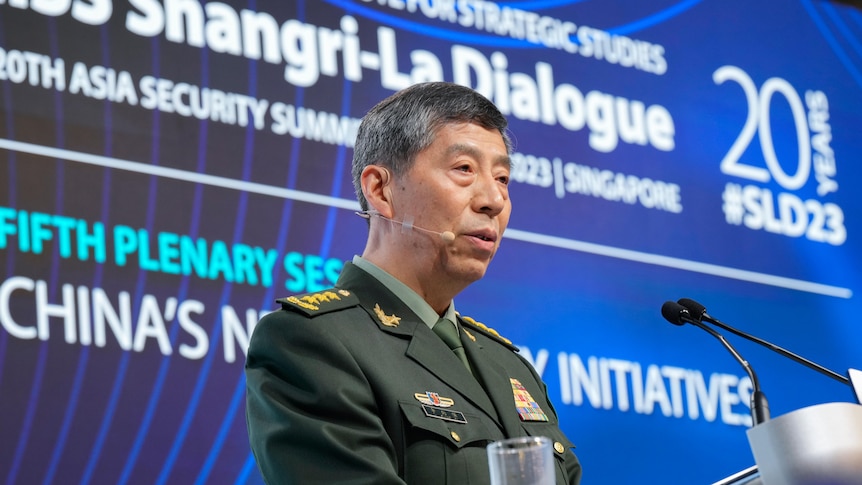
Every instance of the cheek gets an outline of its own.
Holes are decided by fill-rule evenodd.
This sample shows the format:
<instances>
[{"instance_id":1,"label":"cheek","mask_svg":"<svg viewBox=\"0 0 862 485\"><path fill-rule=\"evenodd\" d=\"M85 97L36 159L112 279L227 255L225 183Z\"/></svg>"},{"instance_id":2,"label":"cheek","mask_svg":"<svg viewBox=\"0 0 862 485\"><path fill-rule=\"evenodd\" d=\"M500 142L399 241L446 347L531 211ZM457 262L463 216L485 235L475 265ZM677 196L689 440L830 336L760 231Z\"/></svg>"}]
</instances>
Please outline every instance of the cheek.
<instances>
[{"instance_id":1,"label":"cheek","mask_svg":"<svg viewBox=\"0 0 862 485\"><path fill-rule=\"evenodd\" d=\"M512 207L510 203L507 203L506 207L501 213L499 217L500 219L501 229L507 227L512 211Z\"/></svg>"},{"instance_id":2,"label":"cheek","mask_svg":"<svg viewBox=\"0 0 862 485\"><path fill-rule=\"evenodd\" d=\"M416 217L420 216L422 211L426 211L436 203L420 187L403 190L396 194L396 205L408 214L412 215Z\"/></svg>"},{"instance_id":3,"label":"cheek","mask_svg":"<svg viewBox=\"0 0 862 485\"><path fill-rule=\"evenodd\" d=\"M454 192L439 192L434 195L431 203L430 208L433 211L442 213L447 218L451 218L456 217L458 214L469 211L469 201L465 198Z\"/></svg>"}]
</instances>

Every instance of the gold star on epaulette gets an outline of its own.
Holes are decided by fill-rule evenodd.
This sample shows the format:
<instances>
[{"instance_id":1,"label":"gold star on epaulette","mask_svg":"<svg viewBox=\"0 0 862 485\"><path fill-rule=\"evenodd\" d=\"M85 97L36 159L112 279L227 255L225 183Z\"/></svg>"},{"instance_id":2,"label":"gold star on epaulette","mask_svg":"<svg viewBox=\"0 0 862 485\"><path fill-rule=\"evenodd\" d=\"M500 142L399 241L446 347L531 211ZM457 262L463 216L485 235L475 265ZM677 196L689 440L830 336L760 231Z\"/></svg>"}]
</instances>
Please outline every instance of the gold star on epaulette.
<instances>
[{"instance_id":1,"label":"gold star on epaulette","mask_svg":"<svg viewBox=\"0 0 862 485\"><path fill-rule=\"evenodd\" d=\"M316 296L318 300L320 303L327 302L328 302L334 299L338 299L338 296L333 292L329 291L325 291L325 292L318 293Z\"/></svg>"},{"instance_id":2,"label":"gold star on epaulette","mask_svg":"<svg viewBox=\"0 0 862 485\"><path fill-rule=\"evenodd\" d=\"M393 327L397 327L400 322L400 317L397 317L395 314L388 316L385 313L380 307L379 304L375 304L374 310L377 316L383 325Z\"/></svg>"},{"instance_id":3,"label":"gold star on epaulette","mask_svg":"<svg viewBox=\"0 0 862 485\"><path fill-rule=\"evenodd\" d=\"M306 296L306 297L299 298L295 296L290 296L285 300L308 310L315 311L319 310L319 308L315 303L314 305L314 300Z\"/></svg>"},{"instance_id":4,"label":"gold star on epaulette","mask_svg":"<svg viewBox=\"0 0 862 485\"><path fill-rule=\"evenodd\" d=\"M291 311L297 311L310 317L314 317L335 311L359 305L359 299L347 290L334 288L313 293L277 299L277 302L282 304L283 309Z\"/></svg>"},{"instance_id":5,"label":"gold star on epaulette","mask_svg":"<svg viewBox=\"0 0 862 485\"><path fill-rule=\"evenodd\" d=\"M322 303L334 301L342 299L337 294L331 291L324 291L319 293L305 295L300 297L292 296L287 298L288 301L308 310L316 311L320 309L320 304ZM344 291L344 296L349 296L348 292Z\"/></svg>"}]
</instances>

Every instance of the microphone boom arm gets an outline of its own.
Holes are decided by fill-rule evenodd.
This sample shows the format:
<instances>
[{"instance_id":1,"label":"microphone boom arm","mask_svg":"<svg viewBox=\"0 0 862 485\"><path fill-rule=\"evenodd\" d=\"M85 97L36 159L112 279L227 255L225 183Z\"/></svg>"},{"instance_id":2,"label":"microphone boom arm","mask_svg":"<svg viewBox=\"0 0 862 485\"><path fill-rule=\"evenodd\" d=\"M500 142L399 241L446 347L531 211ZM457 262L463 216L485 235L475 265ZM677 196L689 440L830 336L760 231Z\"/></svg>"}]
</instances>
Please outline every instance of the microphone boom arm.
<instances>
[{"instance_id":1,"label":"microphone boom arm","mask_svg":"<svg viewBox=\"0 0 862 485\"><path fill-rule=\"evenodd\" d=\"M766 347L798 363L808 367L847 385L851 385L848 378L783 348L742 331L729 326L705 314L703 318L710 323L739 336L750 340Z\"/></svg>"},{"instance_id":2,"label":"microphone boom arm","mask_svg":"<svg viewBox=\"0 0 862 485\"><path fill-rule=\"evenodd\" d=\"M761 390L759 382L753 368L720 333L702 323L700 318L694 318L688 308L681 303L668 301L663 304L661 311L663 317L671 323L680 326L689 323L702 329L719 340L723 345L742 366L750 378L752 386L752 392L750 402L750 407L753 425L764 423L770 419L768 403L765 395Z\"/></svg>"},{"instance_id":3,"label":"microphone boom arm","mask_svg":"<svg viewBox=\"0 0 862 485\"><path fill-rule=\"evenodd\" d=\"M751 404L750 406L753 425L760 424L769 420L770 418L769 410L765 395L760 389L760 385L755 372L746 359L741 356L726 339L725 337L711 328L696 320L691 318L683 318L689 323L702 329L719 340L724 346L734 357L738 361L742 364L752 382L752 387Z\"/></svg>"},{"instance_id":4,"label":"microphone boom arm","mask_svg":"<svg viewBox=\"0 0 862 485\"><path fill-rule=\"evenodd\" d=\"M754 336L730 326L714 318L707 313L705 307L699 303L689 298L682 298L677 302L684 307L691 313L692 317L699 316L699 320L704 320L731 333L759 344L779 354L836 380L846 385L852 386L850 379L781 347Z\"/></svg>"}]
</instances>

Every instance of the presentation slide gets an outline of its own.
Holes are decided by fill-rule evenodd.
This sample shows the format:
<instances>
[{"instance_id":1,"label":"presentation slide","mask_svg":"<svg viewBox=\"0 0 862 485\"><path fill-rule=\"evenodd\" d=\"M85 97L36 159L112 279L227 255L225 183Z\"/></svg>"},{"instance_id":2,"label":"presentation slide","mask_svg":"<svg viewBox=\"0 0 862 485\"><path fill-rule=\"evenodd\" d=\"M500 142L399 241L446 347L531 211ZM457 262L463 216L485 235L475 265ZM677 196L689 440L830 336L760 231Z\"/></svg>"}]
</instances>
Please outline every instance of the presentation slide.
<instances>
[{"instance_id":1,"label":"presentation slide","mask_svg":"<svg viewBox=\"0 0 862 485\"><path fill-rule=\"evenodd\" d=\"M756 373L755 379L715 337L691 324L673 325L662 316L662 304L688 297L705 306L712 317L805 357L839 374L862 366L862 186L862 73L862 8L821 0L506 0L0 0L0 482L8 484L262 484L246 432L244 363L250 336L259 318L280 308L275 299L330 288L344 265L364 249L368 223L360 217L349 172L360 118L378 101L416 82L448 81L472 87L493 101L508 119L514 145L510 190L513 215L488 274L455 298L457 309L513 341L547 384L550 398L584 468L583 484L709 484L756 464L745 432L752 426L751 397L758 380L774 418L822 402L856 402L851 387L725 330L718 329Z\"/></svg>"}]
</instances>

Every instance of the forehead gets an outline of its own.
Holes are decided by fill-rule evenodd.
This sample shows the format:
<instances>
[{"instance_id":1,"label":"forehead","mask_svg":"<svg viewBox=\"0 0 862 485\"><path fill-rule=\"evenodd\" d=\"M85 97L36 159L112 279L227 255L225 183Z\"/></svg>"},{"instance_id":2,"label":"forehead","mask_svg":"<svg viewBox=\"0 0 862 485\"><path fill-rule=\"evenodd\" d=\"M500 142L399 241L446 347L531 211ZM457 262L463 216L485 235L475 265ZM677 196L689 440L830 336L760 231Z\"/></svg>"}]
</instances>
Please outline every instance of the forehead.
<instances>
[{"instance_id":1,"label":"forehead","mask_svg":"<svg viewBox=\"0 0 862 485\"><path fill-rule=\"evenodd\" d=\"M447 158L451 158L463 155L482 161L487 161L494 165L502 165L510 169L511 161L503 137L498 130L491 128L490 129L474 123L451 123L442 126L436 131L434 139L429 149L440 152Z\"/></svg>"}]
</instances>

